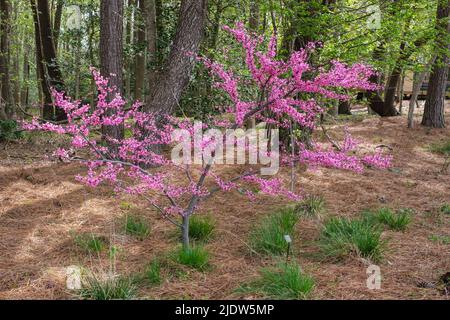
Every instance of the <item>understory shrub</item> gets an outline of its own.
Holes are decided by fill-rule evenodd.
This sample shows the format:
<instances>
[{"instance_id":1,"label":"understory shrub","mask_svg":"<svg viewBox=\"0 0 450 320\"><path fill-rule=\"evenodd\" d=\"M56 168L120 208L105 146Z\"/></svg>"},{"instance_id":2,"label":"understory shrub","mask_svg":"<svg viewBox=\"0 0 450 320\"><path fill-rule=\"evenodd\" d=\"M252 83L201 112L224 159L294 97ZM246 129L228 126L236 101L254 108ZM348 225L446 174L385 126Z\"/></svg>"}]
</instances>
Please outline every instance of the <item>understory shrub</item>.
<instances>
[{"instance_id":1,"label":"understory shrub","mask_svg":"<svg viewBox=\"0 0 450 320\"><path fill-rule=\"evenodd\" d=\"M260 253L267 254L280 255L286 253L288 245L284 237L286 235L293 235L295 226L300 218L293 208L286 208L278 212L265 216L257 225L250 235L250 244L255 251Z\"/></svg>"},{"instance_id":2,"label":"understory shrub","mask_svg":"<svg viewBox=\"0 0 450 320\"><path fill-rule=\"evenodd\" d=\"M352 254L356 254L362 257L377 261L381 260L384 251L385 243L381 238L381 229L376 225L365 219L330 218L325 224L321 233L320 240L320 246L326 257L341 259Z\"/></svg>"},{"instance_id":3,"label":"understory shrub","mask_svg":"<svg viewBox=\"0 0 450 320\"><path fill-rule=\"evenodd\" d=\"M16 121L14 120L0 120L0 141L8 141L18 139L22 137L22 134Z\"/></svg>"}]
</instances>

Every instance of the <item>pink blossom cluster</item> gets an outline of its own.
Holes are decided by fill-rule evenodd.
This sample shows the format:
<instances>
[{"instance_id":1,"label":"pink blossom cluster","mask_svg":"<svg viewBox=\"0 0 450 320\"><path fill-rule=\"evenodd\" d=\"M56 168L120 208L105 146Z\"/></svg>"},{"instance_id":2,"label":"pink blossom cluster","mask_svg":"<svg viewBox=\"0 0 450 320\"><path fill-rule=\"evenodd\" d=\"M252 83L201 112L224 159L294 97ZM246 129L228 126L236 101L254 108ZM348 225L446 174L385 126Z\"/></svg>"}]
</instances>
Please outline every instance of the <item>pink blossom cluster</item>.
<instances>
[{"instance_id":1,"label":"pink blossom cluster","mask_svg":"<svg viewBox=\"0 0 450 320\"><path fill-rule=\"evenodd\" d=\"M351 97L343 93L343 89L373 90L377 89L377 85L369 81L370 76L374 74L372 68L362 64L348 66L338 61L332 61L331 66L328 70L322 69L315 70L308 61L310 54L315 48L315 44L310 44L304 49L293 53L287 61L277 60L277 37L271 37L266 51L258 51L263 42L263 37L252 37L245 29L243 23L238 23L235 28L224 27L242 46L245 52L246 67L250 72L254 85L259 93L264 93L266 100L243 101L239 92L239 84L243 83L232 71L226 70L223 65L204 58L199 58L219 80L215 85L227 93L232 103L227 110L234 114L237 124L242 126L247 114L262 104L267 104L267 108L261 108L253 115L259 120L285 127L289 125L288 119L295 121L302 127L314 128L316 117L324 110L317 102L319 98L346 100ZM306 94L310 97L306 100L297 98L299 94ZM268 110L271 114L270 118L266 116Z\"/></svg>"},{"instance_id":2,"label":"pink blossom cluster","mask_svg":"<svg viewBox=\"0 0 450 320\"><path fill-rule=\"evenodd\" d=\"M291 200L299 200L299 195L285 188L281 178L266 179L251 171L229 180L222 177L214 167L208 164L204 166L175 165L161 149L171 146L174 129L183 129L192 134L197 130L192 120L152 114L141 111L141 103L137 102L129 106L115 88L108 87L108 80L92 69L98 92L96 109L72 100L62 92L53 91L55 105L67 112L68 124L62 124L43 122L36 118L23 124L23 129L45 131L69 135L72 140L70 149L59 149L53 154L64 161L80 161L87 166L87 173L76 178L89 186L96 187L103 183L111 184L119 192L141 196L168 218L174 214L191 215L200 202L218 191L226 192L237 190L254 200L256 194L248 188L249 183L265 194L276 196L283 196ZM231 71L227 71L224 66L204 58L199 58L219 80L216 86L229 94L232 105L226 110L234 115L232 122L224 119L214 123L223 129L235 129L242 126L245 120L253 116L262 121L286 127L293 122L314 130L318 116L324 111L315 95L330 99L348 99L340 90L345 89L375 89L375 85L368 80L373 71L368 67L360 64L349 67L335 60L329 70L313 70L308 61L309 52L314 49L313 45L292 55L287 61L277 60L276 53L277 40L273 36L266 51L257 51L264 40L260 37L252 37L244 29L241 23L235 29L225 27L243 47L246 53L246 64L254 83L264 100L244 101L239 92L239 85L243 82ZM299 161L309 165L330 167L362 172L365 166L387 168L391 159L379 153L361 158L350 154L357 144L348 135L340 152L316 147L313 151L302 147L290 161ZM125 138L114 138L102 133L103 126L117 126L125 129ZM199 141L203 149L208 148L212 140ZM303 100L298 98L300 94L309 94L308 98ZM209 126L203 125L201 130L206 130Z\"/></svg>"}]
</instances>

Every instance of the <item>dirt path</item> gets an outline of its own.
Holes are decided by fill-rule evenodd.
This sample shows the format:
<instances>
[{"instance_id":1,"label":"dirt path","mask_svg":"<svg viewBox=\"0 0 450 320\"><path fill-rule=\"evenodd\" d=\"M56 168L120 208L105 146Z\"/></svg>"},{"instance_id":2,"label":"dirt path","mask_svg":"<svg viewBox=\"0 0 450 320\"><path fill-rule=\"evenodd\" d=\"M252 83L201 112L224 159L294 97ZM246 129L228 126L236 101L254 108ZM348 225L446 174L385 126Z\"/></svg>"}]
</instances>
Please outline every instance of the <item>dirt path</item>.
<instances>
[{"instance_id":1,"label":"dirt path","mask_svg":"<svg viewBox=\"0 0 450 320\"><path fill-rule=\"evenodd\" d=\"M416 212L411 226L406 233L385 232L383 237L390 240L386 259L380 265L383 279L381 290L371 291L366 288L366 261L354 258L340 263L332 263L314 258L313 253L317 251L314 241L318 236L320 225L317 221L303 220L298 224L295 242L295 256L304 269L317 280L313 299L445 299L441 292L432 288L419 288L417 282L433 282L450 269L450 246L430 241L431 236L450 236L450 218L436 213L443 203L450 203L450 173L440 173L445 157L428 152L429 143L450 140L450 129L430 131L420 127L410 131L404 128L405 118L390 119L372 118L346 124L354 137L366 143L361 146L370 150L379 145L386 145L392 148L394 157L394 169L387 171L369 170L362 175L327 169L298 172L298 186L306 193L322 194L327 201L327 215L356 216L364 209L385 206L396 208L412 208ZM82 232L94 232L108 236L118 233L113 242L119 247L117 270L122 274L138 273L155 255L172 250L178 245L174 229L150 210L139 208L133 209L148 217L152 225L151 237L141 242L120 235L119 222L124 213L120 208L121 199L117 199L107 187L94 190L77 183L73 177L83 171L76 164L57 164L42 160L46 148L53 148L54 144L46 141L37 146L25 141L0 146L0 299L31 298L58 299L72 297L65 287L65 268L73 263L91 268L108 268L107 256L90 257L78 251L73 243L74 234ZM259 268L270 263L269 259L250 255L245 242L252 227L260 217L286 204L278 199L259 197L256 203L248 203L245 198L233 193L216 196L204 205L201 213L211 213L216 217L218 230L215 239L207 246L212 254L213 270L207 273L187 272L183 276L168 279L158 288L141 289L140 295L145 298L193 298L202 299L253 298L234 291L240 284L255 277ZM126 199L131 203L139 203L134 199ZM450 123L449 110L446 123Z\"/></svg>"}]
</instances>

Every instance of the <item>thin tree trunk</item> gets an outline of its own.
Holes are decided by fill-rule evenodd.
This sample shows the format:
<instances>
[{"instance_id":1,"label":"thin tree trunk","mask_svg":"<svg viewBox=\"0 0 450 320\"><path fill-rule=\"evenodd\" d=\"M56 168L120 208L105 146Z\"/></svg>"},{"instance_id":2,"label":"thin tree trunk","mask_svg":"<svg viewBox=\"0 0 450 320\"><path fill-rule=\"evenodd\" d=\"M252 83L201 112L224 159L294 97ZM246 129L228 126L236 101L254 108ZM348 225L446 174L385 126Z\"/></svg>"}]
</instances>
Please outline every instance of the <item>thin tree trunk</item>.
<instances>
[{"instance_id":1,"label":"thin tree trunk","mask_svg":"<svg viewBox=\"0 0 450 320\"><path fill-rule=\"evenodd\" d=\"M8 0L0 0L0 46L0 75L1 79L0 83L1 87L0 106L0 115L2 118L11 117L13 112L12 107L11 101L10 78L9 66L10 50L9 46L10 25L10 4Z\"/></svg>"},{"instance_id":2,"label":"thin tree trunk","mask_svg":"<svg viewBox=\"0 0 450 320\"><path fill-rule=\"evenodd\" d=\"M64 4L64 0L58 0L56 8L54 17L53 30L53 35L55 50L57 53L58 49L58 45L60 32L61 26L63 8Z\"/></svg>"},{"instance_id":3,"label":"thin tree trunk","mask_svg":"<svg viewBox=\"0 0 450 320\"><path fill-rule=\"evenodd\" d=\"M399 98L399 113L402 114L403 112L404 91L405 79L405 72L402 72L401 78L399 81L398 100Z\"/></svg>"},{"instance_id":4,"label":"thin tree trunk","mask_svg":"<svg viewBox=\"0 0 450 320\"><path fill-rule=\"evenodd\" d=\"M430 77L427 95L422 122L423 126L435 128L445 128L445 119L444 115L446 88L449 71L448 65L450 61L448 54L448 50L450 50L450 44L448 43L448 39L450 32L450 24L448 20L450 12L450 0L440 0L438 1L436 29L438 30L436 41L436 46L440 52L438 58L434 64Z\"/></svg>"},{"instance_id":5,"label":"thin tree trunk","mask_svg":"<svg viewBox=\"0 0 450 320\"><path fill-rule=\"evenodd\" d=\"M434 64L435 59L436 61L436 56L432 58L432 59L427 65L424 71L414 78L413 89L413 90L409 104L408 117L408 128L413 128L414 126L414 115L415 107L418 102L418 97L423 83L428 72L429 67Z\"/></svg>"},{"instance_id":6,"label":"thin tree trunk","mask_svg":"<svg viewBox=\"0 0 450 320\"><path fill-rule=\"evenodd\" d=\"M184 215L182 219L182 237L183 247L184 249L188 249L190 247L189 230L190 215Z\"/></svg>"},{"instance_id":7,"label":"thin tree trunk","mask_svg":"<svg viewBox=\"0 0 450 320\"><path fill-rule=\"evenodd\" d=\"M250 7L249 26L250 30L255 33L258 33L259 29L260 11L259 5L259 1L257 0L251 0L250 3ZM256 121L255 117L252 117L247 120L246 125L247 128L255 128L256 126Z\"/></svg>"},{"instance_id":8,"label":"thin tree trunk","mask_svg":"<svg viewBox=\"0 0 450 320\"><path fill-rule=\"evenodd\" d=\"M100 54L101 74L109 79L109 86L115 88L118 93L122 94L123 89L123 0L101 0L100 11ZM117 126L104 126L102 129L103 136L118 139L123 138L125 128ZM113 112L111 109L110 114Z\"/></svg>"},{"instance_id":9,"label":"thin tree trunk","mask_svg":"<svg viewBox=\"0 0 450 320\"><path fill-rule=\"evenodd\" d=\"M26 111L28 109L29 101L29 84L28 84L30 76L30 69L29 58L28 56L30 52L30 48L29 48L28 44L24 44L23 55L22 79L22 83L20 97L21 104Z\"/></svg>"},{"instance_id":10,"label":"thin tree trunk","mask_svg":"<svg viewBox=\"0 0 450 320\"><path fill-rule=\"evenodd\" d=\"M124 40L128 48L134 48L134 39L135 17L135 0L128 0L127 6L130 8L129 13L124 17L125 23L125 38ZM127 98L131 99L132 95L131 90L131 86L134 67L133 69L133 60L132 56L129 52L125 58L125 69L126 73L124 75L125 81L125 85L124 94ZM133 53L133 49L128 51Z\"/></svg>"}]
</instances>

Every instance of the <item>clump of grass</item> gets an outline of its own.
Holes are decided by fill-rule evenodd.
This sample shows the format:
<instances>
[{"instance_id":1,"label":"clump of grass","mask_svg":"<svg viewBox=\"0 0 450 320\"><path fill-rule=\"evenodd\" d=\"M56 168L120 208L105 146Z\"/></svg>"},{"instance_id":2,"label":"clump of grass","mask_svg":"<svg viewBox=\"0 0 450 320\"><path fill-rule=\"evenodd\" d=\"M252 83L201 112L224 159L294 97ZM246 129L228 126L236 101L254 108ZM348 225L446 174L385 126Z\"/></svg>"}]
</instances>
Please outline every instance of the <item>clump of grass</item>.
<instances>
[{"instance_id":1,"label":"clump of grass","mask_svg":"<svg viewBox=\"0 0 450 320\"><path fill-rule=\"evenodd\" d=\"M303 272L298 264L292 263L284 264L284 263L274 268L265 268L261 270L261 278L250 284L245 290L260 292L272 299L289 299L296 300L305 299L309 297L315 285L313 278Z\"/></svg>"},{"instance_id":2,"label":"clump of grass","mask_svg":"<svg viewBox=\"0 0 450 320\"><path fill-rule=\"evenodd\" d=\"M325 201L323 197L321 196L311 195L306 198L302 201L295 207L295 211L299 214L308 217L319 217L324 213L325 209Z\"/></svg>"},{"instance_id":3,"label":"clump of grass","mask_svg":"<svg viewBox=\"0 0 450 320\"><path fill-rule=\"evenodd\" d=\"M153 285L157 285L161 284L162 280L161 271L161 265L160 261L156 260L153 260L147 267L144 274L145 276L145 280L149 282L149 283Z\"/></svg>"},{"instance_id":4,"label":"clump of grass","mask_svg":"<svg viewBox=\"0 0 450 320\"><path fill-rule=\"evenodd\" d=\"M80 296L84 299L97 300L130 300L135 298L136 288L131 278L123 277L98 277L94 275L90 275L84 279L83 287L80 292Z\"/></svg>"},{"instance_id":5,"label":"clump of grass","mask_svg":"<svg viewBox=\"0 0 450 320\"><path fill-rule=\"evenodd\" d=\"M139 239L139 240L143 240L150 235L150 228L148 224L143 218L136 216L131 215L127 215L125 218L124 228L126 234L133 236Z\"/></svg>"},{"instance_id":6,"label":"clump of grass","mask_svg":"<svg viewBox=\"0 0 450 320\"><path fill-rule=\"evenodd\" d=\"M450 237L448 236L433 235L429 237L429 240L435 243L438 243L444 245L449 245L450 243Z\"/></svg>"},{"instance_id":7,"label":"clump of grass","mask_svg":"<svg viewBox=\"0 0 450 320\"><path fill-rule=\"evenodd\" d=\"M326 256L340 259L350 255L355 254L376 261L381 260L384 251L385 243L381 238L381 232L380 228L369 221L364 219L360 220L353 220L345 218L333 218L326 222L321 233L320 242L321 249Z\"/></svg>"},{"instance_id":8,"label":"clump of grass","mask_svg":"<svg viewBox=\"0 0 450 320\"><path fill-rule=\"evenodd\" d=\"M396 212L388 208L381 208L374 212L369 211L364 213L365 219L372 223L377 223L382 224L388 226L391 230L400 231L405 231L412 220L412 215L413 211L410 209L401 209Z\"/></svg>"},{"instance_id":9,"label":"clump of grass","mask_svg":"<svg viewBox=\"0 0 450 320\"><path fill-rule=\"evenodd\" d=\"M189 235L192 240L197 241L201 241L205 242L209 240L213 235L215 228L215 223L213 219L209 216L202 217L202 216L193 215L190 219L189 228Z\"/></svg>"},{"instance_id":10,"label":"clump of grass","mask_svg":"<svg viewBox=\"0 0 450 320\"><path fill-rule=\"evenodd\" d=\"M187 248L181 247L175 254L175 260L180 264L202 271L206 270L209 266L209 253L204 247L200 246L191 246Z\"/></svg>"},{"instance_id":11,"label":"clump of grass","mask_svg":"<svg viewBox=\"0 0 450 320\"><path fill-rule=\"evenodd\" d=\"M433 144L429 148L431 152L440 154L445 155L450 155L450 140L442 142Z\"/></svg>"},{"instance_id":12,"label":"clump of grass","mask_svg":"<svg viewBox=\"0 0 450 320\"><path fill-rule=\"evenodd\" d=\"M93 253L99 253L103 251L107 246L107 244L104 238L91 233L82 233L84 234L76 235L74 239L74 243L81 249L86 252Z\"/></svg>"},{"instance_id":13,"label":"clump of grass","mask_svg":"<svg viewBox=\"0 0 450 320\"><path fill-rule=\"evenodd\" d=\"M440 212L444 214L450 215L450 204L446 203L442 205L440 209Z\"/></svg>"},{"instance_id":14,"label":"clump of grass","mask_svg":"<svg viewBox=\"0 0 450 320\"><path fill-rule=\"evenodd\" d=\"M299 218L298 214L291 208L286 208L278 212L264 217L258 225L254 229L250 236L250 243L253 249L257 252L265 254L281 255L285 253L288 245L283 237L286 235L292 235L296 224Z\"/></svg>"}]
</instances>

